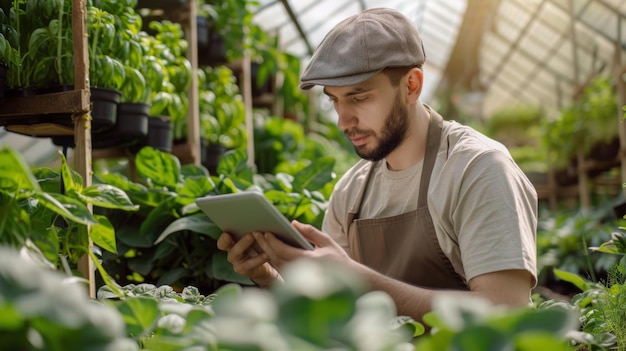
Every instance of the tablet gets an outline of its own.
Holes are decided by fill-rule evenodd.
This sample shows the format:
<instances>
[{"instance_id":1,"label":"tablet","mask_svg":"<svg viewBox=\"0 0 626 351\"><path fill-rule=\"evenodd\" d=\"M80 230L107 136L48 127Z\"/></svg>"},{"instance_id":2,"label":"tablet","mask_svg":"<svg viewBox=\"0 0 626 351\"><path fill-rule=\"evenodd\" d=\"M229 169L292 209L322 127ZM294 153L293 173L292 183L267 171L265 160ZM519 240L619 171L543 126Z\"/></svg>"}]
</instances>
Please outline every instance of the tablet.
<instances>
[{"instance_id":1,"label":"tablet","mask_svg":"<svg viewBox=\"0 0 626 351\"><path fill-rule=\"evenodd\" d=\"M263 232L271 232L284 242L296 247L310 250L314 248L291 224L278 209L269 202L262 193L254 191L245 191L237 193L208 196L196 199L196 204L222 231L230 233L237 241L246 234L256 231ZM261 249L255 246L256 251Z\"/></svg>"}]
</instances>

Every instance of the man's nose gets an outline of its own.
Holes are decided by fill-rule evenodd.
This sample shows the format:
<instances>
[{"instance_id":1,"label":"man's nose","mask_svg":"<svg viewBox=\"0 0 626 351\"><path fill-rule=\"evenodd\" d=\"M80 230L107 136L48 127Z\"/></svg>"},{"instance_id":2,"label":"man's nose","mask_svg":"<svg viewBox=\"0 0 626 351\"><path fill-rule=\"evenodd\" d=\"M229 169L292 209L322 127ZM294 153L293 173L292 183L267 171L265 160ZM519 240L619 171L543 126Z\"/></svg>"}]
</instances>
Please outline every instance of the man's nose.
<instances>
[{"instance_id":1,"label":"man's nose","mask_svg":"<svg viewBox=\"0 0 626 351\"><path fill-rule=\"evenodd\" d=\"M357 125L358 118L354 115L354 111L344 104L337 103L335 107L338 115L338 128L343 131L350 129Z\"/></svg>"}]
</instances>

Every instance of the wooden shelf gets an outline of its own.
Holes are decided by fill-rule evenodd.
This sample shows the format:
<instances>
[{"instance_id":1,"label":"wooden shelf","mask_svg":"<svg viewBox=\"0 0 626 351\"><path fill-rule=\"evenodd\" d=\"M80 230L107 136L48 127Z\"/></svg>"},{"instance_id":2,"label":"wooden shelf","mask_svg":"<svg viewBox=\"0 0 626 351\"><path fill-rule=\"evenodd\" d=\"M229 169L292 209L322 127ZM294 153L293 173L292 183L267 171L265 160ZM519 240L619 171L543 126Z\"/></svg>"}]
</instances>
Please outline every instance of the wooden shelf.
<instances>
[{"instance_id":1,"label":"wooden shelf","mask_svg":"<svg viewBox=\"0 0 626 351\"><path fill-rule=\"evenodd\" d=\"M0 121L5 120L9 117L23 116L37 114L69 113L87 113L90 109L90 93L86 90L73 90L64 92L37 95L22 97L7 97L1 104Z\"/></svg>"},{"instance_id":2,"label":"wooden shelf","mask_svg":"<svg viewBox=\"0 0 626 351\"><path fill-rule=\"evenodd\" d=\"M4 125L6 130L12 132L30 136L67 136L74 135L74 128L71 124L71 116L68 116L68 120L66 125L46 121L46 115L55 114L84 114L89 112L90 108L90 95L88 90L73 90L64 92L37 95L21 97L10 97L5 99L0 105L1 109L0 116L0 125Z\"/></svg>"},{"instance_id":3,"label":"wooden shelf","mask_svg":"<svg viewBox=\"0 0 626 351\"><path fill-rule=\"evenodd\" d=\"M12 125L4 127L6 130L12 132L29 136L44 136L48 137L55 136L70 136L74 135L74 128L68 126L52 123L38 123L30 125L26 124L22 125Z\"/></svg>"}]
</instances>

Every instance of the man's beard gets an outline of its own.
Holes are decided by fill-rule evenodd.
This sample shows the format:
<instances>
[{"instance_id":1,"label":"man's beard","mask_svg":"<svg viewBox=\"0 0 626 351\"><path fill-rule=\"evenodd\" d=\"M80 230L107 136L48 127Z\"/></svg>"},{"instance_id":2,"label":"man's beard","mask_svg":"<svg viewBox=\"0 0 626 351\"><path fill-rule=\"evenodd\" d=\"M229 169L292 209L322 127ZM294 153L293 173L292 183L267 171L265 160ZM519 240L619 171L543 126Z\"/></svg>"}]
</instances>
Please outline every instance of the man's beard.
<instances>
[{"instance_id":1,"label":"man's beard","mask_svg":"<svg viewBox=\"0 0 626 351\"><path fill-rule=\"evenodd\" d=\"M383 128L380 133L380 137L372 132L364 132L363 134L369 134L380 141L378 146L371 150L367 149L367 145L359 146L355 146L355 151L361 158L372 161L378 161L384 159L402 143L406 136L408 128L408 109L402 102L398 92L391 110L387 117ZM354 132L360 134L362 133L357 130L346 132L346 134Z\"/></svg>"}]
</instances>

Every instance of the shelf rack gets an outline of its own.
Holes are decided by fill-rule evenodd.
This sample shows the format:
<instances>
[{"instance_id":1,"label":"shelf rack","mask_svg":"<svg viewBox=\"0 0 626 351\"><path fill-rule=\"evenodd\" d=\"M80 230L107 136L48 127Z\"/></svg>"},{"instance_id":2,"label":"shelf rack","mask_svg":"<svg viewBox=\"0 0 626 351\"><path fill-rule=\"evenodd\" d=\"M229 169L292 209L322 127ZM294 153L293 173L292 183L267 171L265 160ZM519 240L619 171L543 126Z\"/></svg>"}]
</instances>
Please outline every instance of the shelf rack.
<instances>
[{"instance_id":1,"label":"shelf rack","mask_svg":"<svg viewBox=\"0 0 626 351\"><path fill-rule=\"evenodd\" d=\"M5 120L10 118L14 121L22 118L27 119L29 115L39 114L43 116L40 123L32 124L13 124L5 129L11 131L32 136L47 135L74 135L75 144L74 161L74 168L81 176L85 187L91 185L92 180L91 157L91 137L89 75L89 61L87 47L86 12L86 5L85 0L72 0L72 17L74 68L74 90L65 92L46 94L24 97L8 97L2 104L2 110L0 114L0 120ZM89 282L89 295L95 298L95 283L93 263L87 255L79 259L78 269ZM45 122L45 116L54 113L66 113L71 114L74 127ZM88 236L88 226L81 228L81 234Z\"/></svg>"}]
</instances>

